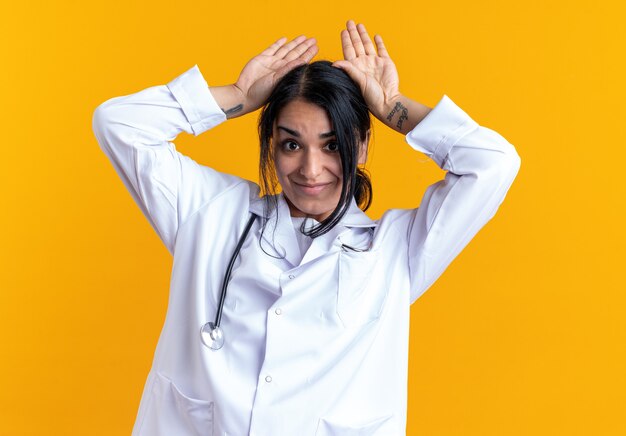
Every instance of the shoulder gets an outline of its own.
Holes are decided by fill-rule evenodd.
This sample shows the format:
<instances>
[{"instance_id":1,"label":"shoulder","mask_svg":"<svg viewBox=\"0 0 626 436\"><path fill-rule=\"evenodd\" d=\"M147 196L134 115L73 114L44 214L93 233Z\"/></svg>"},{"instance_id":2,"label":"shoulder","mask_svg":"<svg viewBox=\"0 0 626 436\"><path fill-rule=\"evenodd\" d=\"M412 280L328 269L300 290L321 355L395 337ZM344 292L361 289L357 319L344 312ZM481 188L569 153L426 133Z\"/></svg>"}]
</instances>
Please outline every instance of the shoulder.
<instances>
[{"instance_id":1,"label":"shoulder","mask_svg":"<svg viewBox=\"0 0 626 436\"><path fill-rule=\"evenodd\" d=\"M389 209L384 213L380 219L376 220L376 227L374 237L380 243L390 243L395 244L407 242L407 238L416 216L418 209Z\"/></svg>"}]
</instances>

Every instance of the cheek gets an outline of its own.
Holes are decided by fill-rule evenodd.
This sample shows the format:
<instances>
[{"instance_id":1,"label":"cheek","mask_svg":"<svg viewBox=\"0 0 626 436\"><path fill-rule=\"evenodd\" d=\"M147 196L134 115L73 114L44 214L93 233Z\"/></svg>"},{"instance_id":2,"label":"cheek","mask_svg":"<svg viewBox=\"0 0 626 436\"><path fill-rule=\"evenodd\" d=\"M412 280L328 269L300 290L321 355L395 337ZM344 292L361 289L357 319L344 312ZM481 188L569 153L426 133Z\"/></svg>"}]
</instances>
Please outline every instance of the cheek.
<instances>
[{"instance_id":1,"label":"cheek","mask_svg":"<svg viewBox=\"0 0 626 436\"><path fill-rule=\"evenodd\" d=\"M329 168L332 174L341 182L343 173L340 157L336 157L329 166Z\"/></svg>"},{"instance_id":2,"label":"cheek","mask_svg":"<svg viewBox=\"0 0 626 436\"><path fill-rule=\"evenodd\" d=\"M289 167L288 163L283 159L281 159L277 156L275 156L274 161L274 169L279 182L282 186L286 178L289 173Z\"/></svg>"}]
</instances>

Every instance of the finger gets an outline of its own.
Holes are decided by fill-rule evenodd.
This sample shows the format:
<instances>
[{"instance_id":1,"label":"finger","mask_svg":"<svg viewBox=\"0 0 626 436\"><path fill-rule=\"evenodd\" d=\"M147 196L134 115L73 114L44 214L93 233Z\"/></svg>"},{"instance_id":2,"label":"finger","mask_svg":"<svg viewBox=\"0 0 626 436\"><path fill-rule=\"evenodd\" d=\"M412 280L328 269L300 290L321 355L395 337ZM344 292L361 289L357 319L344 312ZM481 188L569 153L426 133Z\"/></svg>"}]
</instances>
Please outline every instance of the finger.
<instances>
[{"instance_id":1,"label":"finger","mask_svg":"<svg viewBox=\"0 0 626 436\"><path fill-rule=\"evenodd\" d=\"M288 53L295 47L299 44L306 40L306 37L303 35L301 35L279 48L274 55L280 59L284 58L287 53Z\"/></svg>"},{"instance_id":2,"label":"finger","mask_svg":"<svg viewBox=\"0 0 626 436\"><path fill-rule=\"evenodd\" d=\"M275 42L269 47L262 52L261 54L270 56L274 55L279 48L287 41L287 37L281 37L280 39Z\"/></svg>"},{"instance_id":3,"label":"finger","mask_svg":"<svg viewBox=\"0 0 626 436\"><path fill-rule=\"evenodd\" d=\"M349 20L347 23L347 29L350 36L351 42L357 57L365 54L365 51L359 33L353 20Z\"/></svg>"},{"instance_id":4,"label":"finger","mask_svg":"<svg viewBox=\"0 0 626 436\"><path fill-rule=\"evenodd\" d=\"M274 83L276 83L285 75L290 71L293 69L305 64L306 62L302 59L295 59L291 61L286 63L285 65L278 69L274 75Z\"/></svg>"},{"instance_id":5,"label":"finger","mask_svg":"<svg viewBox=\"0 0 626 436\"><path fill-rule=\"evenodd\" d=\"M365 52L368 55L376 55L376 50L370 38L364 25L362 24L358 24L357 29L359 33L361 41L362 41Z\"/></svg>"},{"instance_id":6,"label":"finger","mask_svg":"<svg viewBox=\"0 0 626 436\"><path fill-rule=\"evenodd\" d=\"M314 38L310 38L295 46L290 52L285 55L284 60L289 61L300 57L304 53L312 46L316 44L316 40Z\"/></svg>"},{"instance_id":7,"label":"finger","mask_svg":"<svg viewBox=\"0 0 626 436\"><path fill-rule=\"evenodd\" d=\"M312 45L303 53L297 58L287 62L287 63L278 69L274 75L274 80L277 81L290 71L296 68L309 62L317 53L319 49L317 45ZM285 62L283 59L279 62Z\"/></svg>"},{"instance_id":8,"label":"finger","mask_svg":"<svg viewBox=\"0 0 626 436\"><path fill-rule=\"evenodd\" d=\"M356 54L350 38L349 34L347 30L342 30L341 35L342 47L344 59L348 60L352 60L356 58Z\"/></svg>"},{"instance_id":9,"label":"finger","mask_svg":"<svg viewBox=\"0 0 626 436\"><path fill-rule=\"evenodd\" d=\"M375 35L375 40L378 51L379 56L383 57L390 58L385 45L381 36L379 35Z\"/></svg>"},{"instance_id":10,"label":"finger","mask_svg":"<svg viewBox=\"0 0 626 436\"><path fill-rule=\"evenodd\" d=\"M313 45L307 49L299 58L299 59L304 61L306 63L310 62L313 57L318 53L319 48L317 45Z\"/></svg>"}]
</instances>

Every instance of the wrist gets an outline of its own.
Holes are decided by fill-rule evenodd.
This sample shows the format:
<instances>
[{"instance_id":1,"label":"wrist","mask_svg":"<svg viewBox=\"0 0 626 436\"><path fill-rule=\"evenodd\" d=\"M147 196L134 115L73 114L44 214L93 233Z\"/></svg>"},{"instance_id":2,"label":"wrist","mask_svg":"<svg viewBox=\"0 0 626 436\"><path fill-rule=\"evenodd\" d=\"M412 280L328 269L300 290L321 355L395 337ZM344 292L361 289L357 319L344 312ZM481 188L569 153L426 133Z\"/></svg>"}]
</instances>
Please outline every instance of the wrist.
<instances>
[{"instance_id":1,"label":"wrist","mask_svg":"<svg viewBox=\"0 0 626 436\"><path fill-rule=\"evenodd\" d=\"M392 112L397 103L403 99L403 94L397 93L392 96L385 98L380 113L382 118L386 118L390 112Z\"/></svg>"},{"instance_id":2,"label":"wrist","mask_svg":"<svg viewBox=\"0 0 626 436\"><path fill-rule=\"evenodd\" d=\"M234 84L229 85L210 87L210 91L219 106L225 114L227 118L232 118L244 115L246 113L250 111L246 109L245 99L241 89Z\"/></svg>"},{"instance_id":3,"label":"wrist","mask_svg":"<svg viewBox=\"0 0 626 436\"><path fill-rule=\"evenodd\" d=\"M378 118L386 125L400 133L406 134L416 127L419 122L430 112L430 108L401 94L397 94L394 98L388 100L385 105L382 116Z\"/></svg>"},{"instance_id":4,"label":"wrist","mask_svg":"<svg viewBox=\"0 0 626 436\"><path fill-rule=\"evenodd\" d=\"M377 118L389 127L397 131L401 132L402 128L409 116L409 109L406 104L404 96L400 94L396 94L392 98L386 99L381 110Z\"/></svg>"}]
</instances>

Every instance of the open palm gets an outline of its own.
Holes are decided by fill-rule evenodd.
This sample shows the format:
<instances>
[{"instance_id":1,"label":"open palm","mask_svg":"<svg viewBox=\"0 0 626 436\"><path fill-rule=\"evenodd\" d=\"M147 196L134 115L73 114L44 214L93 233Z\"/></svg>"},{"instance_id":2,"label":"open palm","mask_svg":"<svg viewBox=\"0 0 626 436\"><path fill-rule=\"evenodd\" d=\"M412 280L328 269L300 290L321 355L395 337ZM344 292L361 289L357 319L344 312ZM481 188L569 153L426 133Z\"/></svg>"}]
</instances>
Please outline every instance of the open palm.
<instances>
[{"instance_id":1,"label":"open palm","mask_svg":"<svg viewBox=\"0 0 626 436\"><path fill-rule=\"evenodd\" d=\"M290 70L308 62L314 57L318 50L314 39L300 36L285 44L287 38L281 38L261 53L250 60L243 69L235 85L240 90L249 108L256 109L263 105L278 81Z\"/></svg>"},{"instance_id":2,"label":"open palm","mask_svg":"<svg viewBox=\"0 0 626 436\"><path fill-rule=\"evenodd\" d=\"M392 60L388 54L382 39L379 35L375 36L376 48L370 38L364 25L360 23L357 27L353 21L348 21L346 28L341 33L342 47L345 60L335 62L334 65L344 70L359 86L371 112L379 119L384 116L385 109L399 94L399 80L397 70Z\"/></svg>"}]
</instances>

